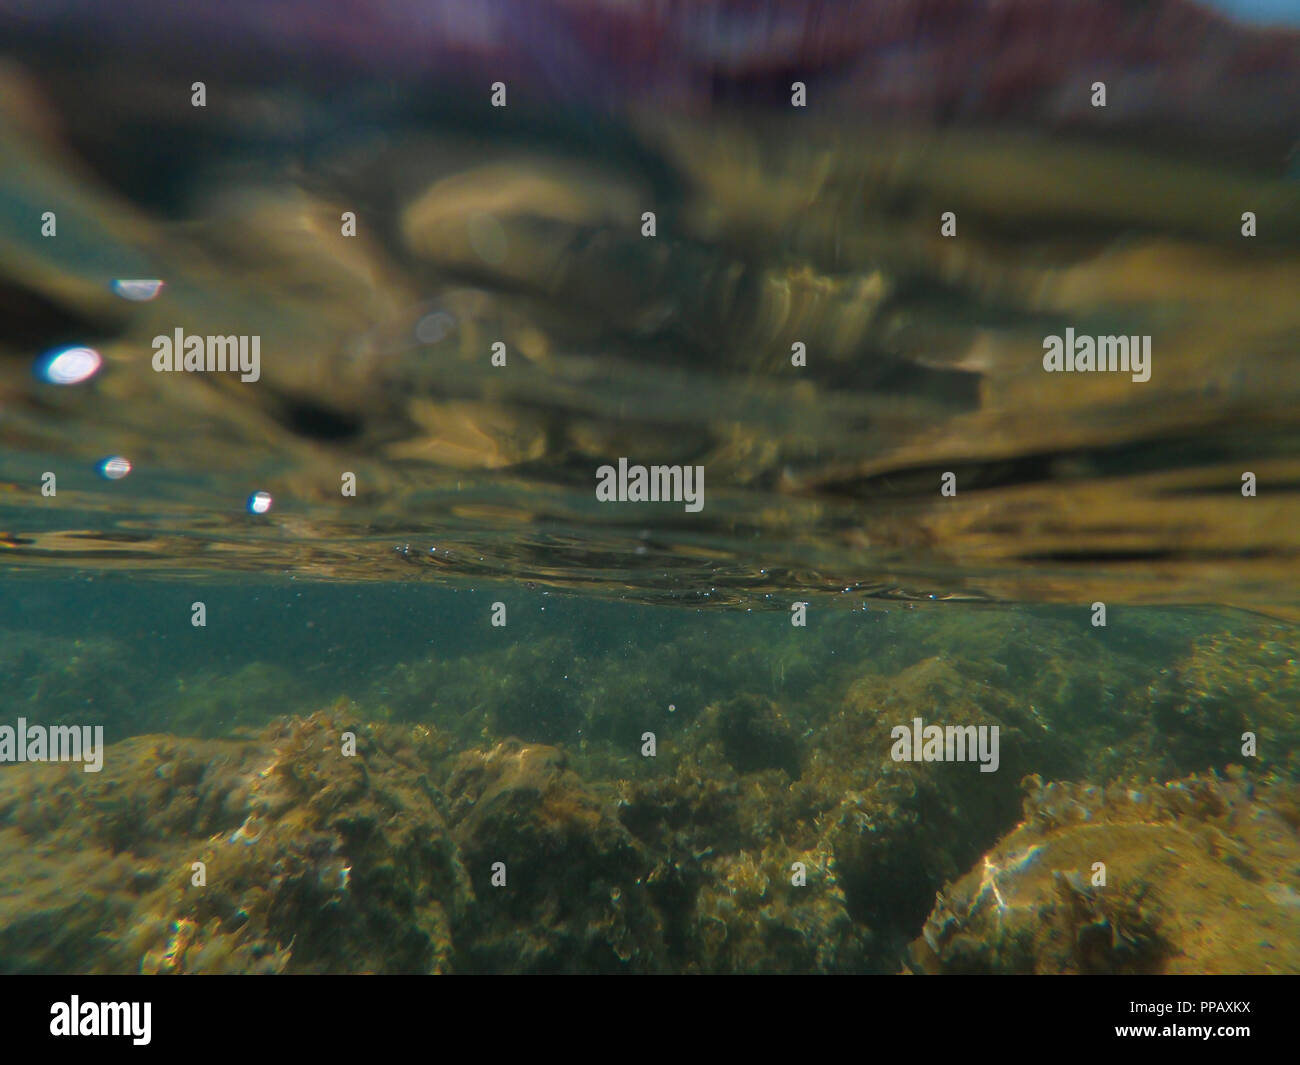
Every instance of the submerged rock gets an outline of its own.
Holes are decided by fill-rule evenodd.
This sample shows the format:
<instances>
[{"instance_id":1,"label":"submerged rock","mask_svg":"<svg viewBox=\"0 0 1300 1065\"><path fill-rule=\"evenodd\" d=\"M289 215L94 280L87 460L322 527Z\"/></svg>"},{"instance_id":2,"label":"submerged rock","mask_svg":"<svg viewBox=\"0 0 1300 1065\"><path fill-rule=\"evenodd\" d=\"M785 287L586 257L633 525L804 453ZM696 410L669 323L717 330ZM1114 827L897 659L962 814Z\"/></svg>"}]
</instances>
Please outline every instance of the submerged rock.
<instances>
[{"instance_id":1,"label":"submerged rock","mask_svg":"<svg viewBox=\"0 0 1300 1065\"><path fill-rule=\"evenodd\" d=\"M462 961L469 970L528 972L654 971L662 965L663 930L644 881L652 865L636 840L611 813L611 804L598 798L568 766L565 754L555 747L507 740L488 751L467 751L458 758L449 782L452 827L478 900L469 918Z\"/></svg>"},{"instance_id":2,"label":"submerged rock","mask_svg":"<svg viewBox=\"0 0 1300 1065\"><path fill-rule=\"evenodd\" d=\"M792 642L752 648L743 624L716 627L710 645L686 634L631 655L573 658L532 670L572 646L569 637L520 642L504 678L492 674L486 652L393 669L363 703L250 728L275 677L253 686L258 697L229 711L240 738L213 740L146 735L107 746L100 774L70 763L0 766L0 967L9 972L892 972L906 956L915 972L1296 971L1299 791L1285 780L1293 713L1289 644L1244 630L1238 638L1171 629L1165 671L1099 646L1091 686L1080 669L1052 669L1068 627L998 628L992 615L966 642L907 638L926 631L904 621L870 629L879 653L829 631L830 663ZM1259 784L1236 769L1161 785L1119 783L1231 748L1246 725L1260 729ZM998 729L996 772L982 743L959 760L933 760L894 733L917 735L917 721L944 731ZM173 719L198 725L211 700L198 692L171 709ZM1071 773L1109 785L1043 784ZM657 756L643 756L643 731L657 733Z\"/></svg>"},{"instance_id":3,"label":"submerged rock","mask_svg":"<svg viewBox=\"0 0 1300 1065\"><path fill-rule=\"evenodd\" d=\"M1163 785L1048 785L1029 777L1024 822L1001 841L964 876L944 889L910 952L911 971L928 973L1199 973L1300 972L1300 909L1293 885L1300 854L1296 833L1297 790L1293 783L1252 784L1238 768L1226 778L1192 776Z\"/></svg>"},{"instance_id":4,"label":"submerged rock","mask_svg":"<svg viewBox=\"0 0 1300 1065\"><path fill-rule=\"evenodd\" d=\"M1159 676L1143 694L1158 730L1148 730L1154 749L1147 758L1148 765L1160 758L1172 764L1175 772L1221 770L1242 757L1246 733L1254 735L1260 766L1295 773L1300 769L1300 722L1295 711L1300 702L1300 664L1294 643L1230 633L1210 635L1197 639L1187 655Z\"/></svg>"},{"instance_id":5,"label":"submerged rock","mask_svg":"<svg viewBox=\"0 0 1300 1065\"><path fill-rule=\"evenodd\" d=\"M1046 746L1045 732L1002 691L972 683L951 665L933 657L892 676L863 675L840 695L835 709L819 709L816 725L796 745L783 712L758 695L737 696L709 708L680 741L686 749L669 774L627 782L623 789L622 822L661 859L650 879L669 925L671 951L681 967L702 971L827 972L890 969L929 911L936 891L1014 823L1019 805L1015 782ZM973 762L904 764L892 760L892 727L935 714L944 725L999 726L1004 742L1001 771L983 774ZM797 750L804 743L795 775L771 753Z\"/></svg>"},{"instance_id":6,"label":"submerged rock","mask_svg":"<svg viewBox=\"0 0 1300 1065\"><path fill-rule=\"evenodd\" d=\"M743 773L766 769L782 769L792 780L800 777L800 754L798 740L793 728L780 709L772 701L747 692L711 707L706 720L720 741L727 760L739 772Z\"/></svg>"},{"instance_id":7,"label":"submerged rock","mask_svg":"<svg viewBox=\"0 0 1300 1065\"><path fill-rule=\"evenodd\" d=\"M472 898L440 808L444 803L428 777L427 732L355 726L357 755L342 755L345 722L323 712L305 719L282 719L252 741L203 741L144 735L109 748L102 773L85 774L72 765L34 765L0 776L0 868L6 884L0 909L0 956L7 971L166 972L442 971L450 965L452 924Z\"/></svg>"}]
</instances>

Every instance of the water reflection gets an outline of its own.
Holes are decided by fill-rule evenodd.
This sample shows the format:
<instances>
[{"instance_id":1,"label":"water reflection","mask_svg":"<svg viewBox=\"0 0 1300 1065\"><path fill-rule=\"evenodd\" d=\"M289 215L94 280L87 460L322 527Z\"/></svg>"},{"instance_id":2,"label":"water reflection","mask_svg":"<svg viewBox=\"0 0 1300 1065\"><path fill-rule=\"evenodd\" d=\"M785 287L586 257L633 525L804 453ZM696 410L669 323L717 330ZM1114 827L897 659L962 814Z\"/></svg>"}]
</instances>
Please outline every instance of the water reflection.
<instances>
[{"instance_id":1,"label":"water reflection","mask_svg":"<svg viewBox=\"0 0 1300 1065\"><path fill-rule=\"evenodd\" d=\"M648 85L621 87L617 105L520 104L504 114L452 99L426 110L378 107L364 77L327 98L296 84L299 111L337 110L329 136L304 139L279 87L245 74L239 91L267 108L223 112L224 151L182 150L164 173L126 175L107 164L199 121L187 98L93 137L55 86L16 65L3 70L4 216L60 215L58 241L5 230L0 280L15 310L0 337L0 475L15 487L0 499L8 565L120 565L158 573L269 568L353 579L502 575L623 595L755 602L808 589L892 596L1221 602L1288 613L1295 608L1297 444L1295 342L1300 330L1300 199L1286 173L1287 102L1259 89L1295 75L1296 41L1281 36L1273 61L1223 91L1253 101L1238 126L1149 123L1172 104L1154 87L1129 116L1062 123L1044 107L995 124L977 113L946 124L910 105L883 116L854 74L838 86L835 105L803 112L718 91L707 108L645 102ZM670 504L596 503L596 470L618 459L707 469L710 503L697 515ZM151 372L150 340L179 329L194 337L261 337L261 379ZM1045 337L1150 338L1150 380L1119 373L1044 373ZM30 456L90 462L124 451L152 477L127 499L94 479L37 502ZM49 396L15 369L39 349L94 344L108 368L77 395ZM121 68L96 70L99 104L136 115L141 75L125 52ZM247 496L250 476L277 502L267 522L242 522L223 501ZM1196 66L1204 50L1189 36L1176 62ZM728 61L746 66L763 51L754 40Z\"/></svg>"}]
</instances>

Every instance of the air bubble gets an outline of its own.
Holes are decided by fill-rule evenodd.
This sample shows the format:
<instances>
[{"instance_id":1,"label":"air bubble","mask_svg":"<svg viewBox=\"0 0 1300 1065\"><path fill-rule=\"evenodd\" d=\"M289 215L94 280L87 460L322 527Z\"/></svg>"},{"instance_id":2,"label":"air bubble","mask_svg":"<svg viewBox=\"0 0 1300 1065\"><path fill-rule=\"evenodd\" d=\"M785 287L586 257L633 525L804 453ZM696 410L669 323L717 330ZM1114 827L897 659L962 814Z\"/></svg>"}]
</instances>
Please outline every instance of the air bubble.
<instances>
[{"instance_id":1,"label":"air bubble","mask_svg":"<svg viewBox=\"0 0 1300 1065\"><path fill-rule=\"evenodd\" d=\"M153 279L113 280L110 286L113 292L124 299L135 302L147 302L155 299L160 292L164 285L164 281Z\"/></svg>"},{"instance_id":2,"label":"air bubble","mask_svg":"<svg viewBox=\"0 0 1300 1065\"><path fill-rule=\"evenodd\" d=\"M133 467L129 459L122 456L112 456L103 460L98 464L97 469L101 476L110 480L118 480L124 478L132 471Z\"/></svg>"},{"instance_id":3,"label":"air bubble","mask_svg":"<svg viewBox=\"0 0 1300 1065\"><path fill-rule=\"evenodd\" d=\"M82 383L96 374L102 366L103 360L100 354L92 348L79 346L57 349L48 353L38 360L35 369L36 375L41 379L53 384L62 385L70 385Z\"/></svg>"}]
</instances>

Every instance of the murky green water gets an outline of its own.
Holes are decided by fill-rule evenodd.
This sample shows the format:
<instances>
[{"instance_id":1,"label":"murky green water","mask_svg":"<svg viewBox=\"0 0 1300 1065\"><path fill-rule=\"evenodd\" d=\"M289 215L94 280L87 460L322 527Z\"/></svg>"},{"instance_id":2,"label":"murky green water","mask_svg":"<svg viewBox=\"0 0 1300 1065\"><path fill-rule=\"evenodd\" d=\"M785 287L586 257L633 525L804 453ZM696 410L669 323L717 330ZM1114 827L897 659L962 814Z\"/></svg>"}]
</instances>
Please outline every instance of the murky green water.
<instances>
[{"instance_id":1,"label":"murky green water","mask_svg":"<svg viewBox=\"0 0 1300 1065\"><path fill-rule=\"evenodd\" d=\"M424 86L394 72L247 69L218 46L197 108L189 52L73 58L85 42L41 31L0 68L0 971L129 972L575 971L1300 972L1297 599L1300 214L1285 99L1226 82L1223 98L1253 102L1234 122L1178 122L1155 89L1124 118L970 115L943 122L909 108L847 108L853 81L819 83L836 107L788 108L784 74L719 80L707 104L637 91L639 66L597 100L517 82L504 109L471 79ZM1047 337L1148 338L1142 372L1046 371ZM159 370L157 355L189 338L256 337L258 363L239 372ZM602 466L702 471L671 502L601 497ZM1295 37L1273 38L1284 85ZM92 364L48 359L85 345L102 361Z\"/></svg>"}]
</instances>

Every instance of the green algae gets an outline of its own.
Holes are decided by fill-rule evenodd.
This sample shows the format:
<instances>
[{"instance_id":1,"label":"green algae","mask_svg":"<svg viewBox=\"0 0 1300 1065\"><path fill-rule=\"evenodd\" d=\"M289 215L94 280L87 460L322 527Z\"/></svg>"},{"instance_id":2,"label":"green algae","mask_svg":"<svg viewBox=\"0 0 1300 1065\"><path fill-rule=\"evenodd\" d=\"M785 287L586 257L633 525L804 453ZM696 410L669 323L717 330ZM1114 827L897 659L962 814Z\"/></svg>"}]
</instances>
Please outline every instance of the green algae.
<instances>
[{"instance_id":1,"label":"green algae","mask_svg":"<svg viewBox=\"0 0 1300 1065\"><path fill-rule=\"evenodd\" d=\"M500 972L1203 971L1295 970L1292 873L1300 864L1294 754L1296 656L1288 627L1242 616L1152 614L1100 632L1061 612L937 607L824 615L809 633L776 616L698 616L659 627L655 613L604 645L534 632L499 649L381 661L333 701L293 682L303 667L284 660L202 665L163 676L119 717L103 709L110 745L100 775L69 765L5 766L0 774L0 969L16 972ZM916 719L1000 730L1000 765L893 761L891 731ZM22 689L31 720L61 720L85 705L99 663L110 703L131 666L129 645L87 646L65 685ZM29 635L6 652L35 668L61 644ZM1110 888L1091 884L1091 855L1108 864ZM1258 756L1242 758L1241 733L1258 732ZM1250 896L1249 916L1226 912L1232 899ZM1182 873L1170 873L1170 847L1188 856ZM1237 945L1204 941L1202 927Z\"/></svg>"}]
</instances>

